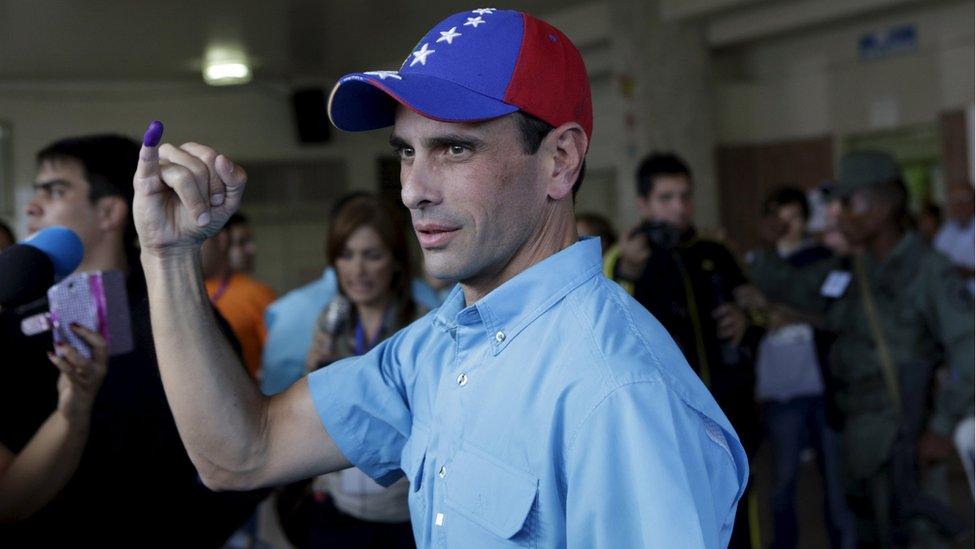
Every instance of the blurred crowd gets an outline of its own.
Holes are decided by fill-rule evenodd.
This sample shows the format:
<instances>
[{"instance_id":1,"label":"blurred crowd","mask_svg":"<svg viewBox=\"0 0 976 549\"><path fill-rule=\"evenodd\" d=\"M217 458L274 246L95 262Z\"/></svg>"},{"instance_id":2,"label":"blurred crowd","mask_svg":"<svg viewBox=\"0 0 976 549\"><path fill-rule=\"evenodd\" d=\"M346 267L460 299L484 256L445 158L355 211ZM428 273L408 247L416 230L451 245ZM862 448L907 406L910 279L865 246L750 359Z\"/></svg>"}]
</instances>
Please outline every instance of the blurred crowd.
<instances>
[{"instance_id":1,"label":"blurred crowd","mask_svg":"<svg viewBox=\"0 0 976 549\"><path fill-rule=\"evenodd\" d=\"M821 480L824 524L831 547L943 546L967 534L968 523L949 498L949 470L962 464L973 487L974 197L970 182L950 182L942 207L927 203L915 213L895 158L881 151L853 151L842 157L834 181L776 188L754 211L762 245L752 250L708 236L695 226L693 170L675 153L654 153L645 158L635 176L635 198L642 222L618 233L612 221L594 212L577 216L579 236L600 238L606 276L620 284L664 326L734 426L751 457L768 444L771 488L761 495L753 484L740 503L731 547L796 547L807 526L797 520L798 476L804 457L813 451ZM38 153L35 192L25 210L29 232L60 224L79 234L86 250L80 270L121 269L126 275L137 351L121 356L51 356L44 340L27 338L3 369L0 438L0 536L33 544L85 539L163 544L192 538L202 545L254 546L262 543L256 505L265 499L288 541L296 547L413 547L405 480L384 488L354 468L266 491L215 494L202 485L187 457L163 392L149 325L146 292L133 239L131 177L140 148L127 138L101 135L59 140ZM359 192L340 199L329 213L324 245L326 268L319 279L279 297L255 277L255 230L245 215L237 215L204 245L200 258L208 300L252 378L266 395L280 392L307 374L346 356L360 355L438 305L454 283L426 277L403 214L373 194ZM767 497L774 529L759 533L758 500ZM0 251L17 240L9 226L0 223ZM827 221L815 231L808 229L815 212ZM83 334L95 349L102 345L96 334ZM99 518L112 517L109 531Z\"/></svg>"}]
</instances>

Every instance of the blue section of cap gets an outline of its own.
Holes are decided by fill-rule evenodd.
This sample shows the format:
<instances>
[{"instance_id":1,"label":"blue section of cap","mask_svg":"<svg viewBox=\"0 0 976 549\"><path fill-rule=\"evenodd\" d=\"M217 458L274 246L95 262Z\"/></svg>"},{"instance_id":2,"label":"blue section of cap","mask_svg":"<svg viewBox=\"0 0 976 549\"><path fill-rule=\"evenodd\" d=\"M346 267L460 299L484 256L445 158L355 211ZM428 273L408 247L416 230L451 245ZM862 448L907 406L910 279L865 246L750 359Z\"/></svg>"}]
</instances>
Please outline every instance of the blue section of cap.
<instances>
[{"instance_id":1,"label":"blue section of cap","mask_svg":"<svg viewBox=\"0 0 976 549\"><path fill-rule=\"evenodd\" d=\"M365 131L393 125L397 101L430 118L452 122L485 120L511 113L519 109L502 101L515 69L524 33L524 16L516 11L481 9L452 15L434 26L408 55L399 71L376 71L349 74L340 79L329 100L329 116L337 128L347 131Z\"/></svg>"},{"instance_id":2,"label":"blue section of cap","mask_svg":"<svg viewBox=\"0 0 976 549\"><path fill-rule=\"evenodd\" d=\"M330 111L333 123L340 129L347 131L365 131L389 126L394 123L396 100L430 118L450 122L460 122L490 119L514 112L517 108L450 82L422 75L405 75L399 80L388 78L384 80L366 74L352 74L343 78L333 93L330 104Z\"/></svg>"},{"instance_id":3,"label":"blue section of cap","mask_svg":"<svg viewBox=\"0 0 976 549\"><path fill-rule=\"evenodd\" d=\"M83 257L84 249L80 239L75 232L67 228L59 226L53 226L41 230L24 240L22 244L31 246L41 251L47 255L54 266L55 274L59 277L63 277L73 272L79 265Z\"/></svg>"},{"instance_id":4,"label":"blue section of cap","mask_svg":"<svg viewBox=\"0 0 976 549\"><path fill-rule=\"evenodd\" d=\"M436 25L421 39L402 65L399 73L431 76L454 82L472 90L497 99L502 99L514 72L524 33L524 17L517 11L495 10L489 13L483 9L452 15Z\"/></svg>"}]
</instances>

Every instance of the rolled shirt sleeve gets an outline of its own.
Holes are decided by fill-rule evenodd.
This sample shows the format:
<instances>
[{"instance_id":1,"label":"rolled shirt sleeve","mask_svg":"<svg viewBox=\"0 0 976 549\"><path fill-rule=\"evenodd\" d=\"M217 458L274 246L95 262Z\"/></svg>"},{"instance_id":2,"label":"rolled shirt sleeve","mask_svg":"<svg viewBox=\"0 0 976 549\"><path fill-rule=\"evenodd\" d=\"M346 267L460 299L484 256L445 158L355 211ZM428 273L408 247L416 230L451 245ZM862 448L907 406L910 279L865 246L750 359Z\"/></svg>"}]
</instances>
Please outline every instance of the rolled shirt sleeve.
<instances>
[{"instance_id":1,"label":"rolled shirt sleeve","mask_svg":"<svg viewBox=\"0 0 976 549\"><path fill-rule=\"evenodd\" d=\"M388 486L401 477L400 458L403 447L411 431L412 417L403 380L401 361L396 352L403 330L366 354L338 361L309 375L308 383L315 408L327 431L350 462L383 486Z\"/></svg>"}]
</instances>

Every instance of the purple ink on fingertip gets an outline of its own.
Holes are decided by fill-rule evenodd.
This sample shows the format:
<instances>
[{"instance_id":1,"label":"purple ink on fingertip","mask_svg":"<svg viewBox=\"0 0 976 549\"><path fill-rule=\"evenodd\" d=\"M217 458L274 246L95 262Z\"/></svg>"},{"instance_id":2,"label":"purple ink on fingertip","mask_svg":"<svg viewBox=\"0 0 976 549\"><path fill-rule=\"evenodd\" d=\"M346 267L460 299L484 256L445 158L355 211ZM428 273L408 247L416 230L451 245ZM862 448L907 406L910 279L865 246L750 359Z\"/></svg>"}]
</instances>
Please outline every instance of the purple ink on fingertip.
<instances>
[{"instance_id":1,"label":"purple ink on fingertip","mask_svg":"<svg viewBox=\"0 0 976 549\"><path fill-rule=\"evenodd\" d=\"M164 129L163 125L160 121L156 120L150 123L146 132L145 131L143 142L144 146L154 147L158 145L163 134Z\"/></svg>"}]
</instances>

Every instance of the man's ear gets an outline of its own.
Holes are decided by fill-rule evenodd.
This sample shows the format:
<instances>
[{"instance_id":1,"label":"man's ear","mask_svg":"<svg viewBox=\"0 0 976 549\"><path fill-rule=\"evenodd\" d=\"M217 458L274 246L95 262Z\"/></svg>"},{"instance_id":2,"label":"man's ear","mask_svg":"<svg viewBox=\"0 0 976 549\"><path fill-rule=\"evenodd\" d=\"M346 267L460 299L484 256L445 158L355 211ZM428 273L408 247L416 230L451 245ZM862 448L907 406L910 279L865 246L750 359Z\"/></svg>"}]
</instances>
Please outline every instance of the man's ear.
<instances>
[{"instance_id":1,"label":"man's ear","mask_svg":"<svg viewBox=\"0 0 976 549\"><path fill-rule=\"evenodd\" d=\"M107 196L99 199L96 208L98 216L100 229L107 232L116 230L124 232L125 228L129 221L130 213L130 209L128 204L122 197L116 196Z\"/></svg>"},{"instance_id":2,"label":"man's ear","mask_svg":"<svg viewBox=\"0 0 976 549\"><path fill-rule=\"evenodd\" d=\"M547 190L547 196L554 200L560 200L571 194L583 165L588 145L588 138L579 124L574 122L568 122L554 129L546 138L546 150L552 157L551 170L548 175Z\"/></svg>"}]
</instances>

